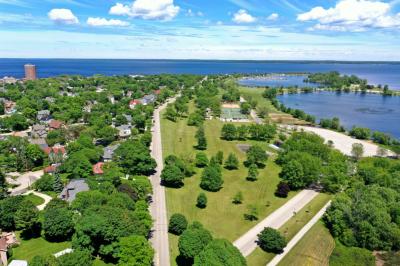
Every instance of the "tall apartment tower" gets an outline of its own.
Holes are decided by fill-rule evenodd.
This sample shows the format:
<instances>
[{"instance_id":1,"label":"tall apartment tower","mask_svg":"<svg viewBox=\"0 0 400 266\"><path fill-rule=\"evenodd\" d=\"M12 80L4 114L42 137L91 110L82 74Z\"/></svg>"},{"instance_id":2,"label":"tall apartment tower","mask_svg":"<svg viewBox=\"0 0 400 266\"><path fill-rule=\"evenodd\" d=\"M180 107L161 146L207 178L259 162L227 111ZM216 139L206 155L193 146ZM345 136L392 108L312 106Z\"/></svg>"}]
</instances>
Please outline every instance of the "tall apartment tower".
<instances>
[{"instance_id":1,"label":"tall apartment tower","mask_svg":"<svg viewBox=\"0 0 400 266\"><path fill-rule=\"evenodd\" d=\"M28 80L36 80L36 66L31 64L27 64L24 66L25 72L25 79Z\"/></svg>"}]
</instances>

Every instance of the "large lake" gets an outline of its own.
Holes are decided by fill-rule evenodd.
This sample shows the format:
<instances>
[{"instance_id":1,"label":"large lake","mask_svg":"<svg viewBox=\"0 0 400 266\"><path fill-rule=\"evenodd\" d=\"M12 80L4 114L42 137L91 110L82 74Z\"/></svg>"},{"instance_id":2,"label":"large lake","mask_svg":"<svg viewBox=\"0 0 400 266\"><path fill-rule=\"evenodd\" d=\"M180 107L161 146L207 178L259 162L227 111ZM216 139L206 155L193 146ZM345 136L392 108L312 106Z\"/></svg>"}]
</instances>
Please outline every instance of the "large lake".
<instances>
[{"instance_id":1,"label":"large lake","mask_svg":"<svg viewBox=\"0 0 400 266\"><path fill-rule=\"evenodd\" d=\"M400 140L400 97L385 97L381 95L369 94L365 94L326 92L317 92L315 93L289 94L278 96L279 100L288 107L304 110L306 113L314 115L318 118L331 118L336 117L340 118L342 124L348 129L355 125L369 128L373 130L380 131L388 133Z\"/></svg>"},{"instance_id":2,"label":"large lake","mask_svg":"<svg viewBox=\"0 0 400 266\"><path fill-rule=\"evenodd\" d=\"M387 84L394 89L400 89L400 63L378 62L373 63L369 62L363 63L335 62L313 61L237 61L215 60L140 60L86 59L0 59L0 77L7 76L13 76L19 78L23 78L23 65L26 63L32 63L38 66L38 77L45 77L56 76L64 74L77 74L85 76L90 76L96 74L112 75L135 74L158 74L162 73L179 74L185 73L194 74L223 74L244 73L249 74L272 73L293 73L338 71L343 74L354 74L360 77L368 80L370 84Z\"/></svg>"}]
</instances>

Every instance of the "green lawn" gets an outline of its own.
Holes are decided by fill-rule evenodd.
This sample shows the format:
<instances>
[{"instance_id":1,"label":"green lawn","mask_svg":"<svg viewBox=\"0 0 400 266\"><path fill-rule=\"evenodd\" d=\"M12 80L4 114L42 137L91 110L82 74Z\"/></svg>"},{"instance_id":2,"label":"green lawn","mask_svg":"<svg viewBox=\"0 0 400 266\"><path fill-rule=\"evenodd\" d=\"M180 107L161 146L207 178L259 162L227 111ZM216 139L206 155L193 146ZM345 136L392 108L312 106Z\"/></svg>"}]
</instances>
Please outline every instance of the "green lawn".
<instances>
[{"instance_id":1,"label":"green lawn","mask_svg":"<svg viewBox=\"0 0 400 266\"><path fill-rule=\"evenodd\" d=\"M71 242L52 243L47 241L41 237L28 240L21 240L18 235L18 240L19 238L21 243L17 248L13 248L13 252L12 259L17 259L30 261L33 257L38 255L41 256L46 256L51 255L58 252L71 247Z\"/></svg>"},{"instance_id":2,"label":"green lawn","mask_svg":"<svg viewBox=\"0 0 400 266\"><path fill-rule=\"evenodd\" d=\"M196 198L201 190L199 186L201 170L194 176L185 180L185 187L178 189L166 189L168 214L169 218L173 213L182 213L188 218L189 222L200 221L205 227L211 231L214 237L227 239L233 241L255 225L258 221L251 222L244 220L243 216L249 205L257 206L259 213L259 219L263 218L282 205L296 193L291 193L288 199L278 198L274 196L275 189L279 181L278 175L280 168L273 162L273 158L269 159L265 169L260 170L259 180L255 182L246 181L247 170L242 164L246 157L245 153L241 152L236 145L240 143L251 143L253 142L224 141L220 139L220 134L223 123L218 120L205 121L205 129L209 148L206 152L209 156L214 155L220 150L224 152L225 157L231 152L235 153L241 162L240 169L233 171L223 170L224 186L220 191L215 193L205 192L208 198L208 207L202 210L196 207ZM163 119L162 126L163 155L165 157L171 154L194 158L196 151L193 147L195 143L194 136L197 128L187 126L185 118L176 123ZM177 237L170 235L171 260L174 262L178 254L177 245ZM233 196L239 191L243 192L244 200L242 205L233 205L232 200ZM258 143L266 149L267 143ZM193 111L193 104L189 107Z\"/></svg>"},{"instance_id":3,"label":"green lawn","mask_svg":"<svg viewBox=\"0 0 400 266\"><path fill-rule=\"evenodd\" d=\"M326 203L330 200L331 196L326 194L320 194L315 198L301 210L292 218L283 225L279 230L286 238L288 241L296 235L314 216ZM247 261L249 266L264 266L275 256L273 253L269 253L265 252L258 247L254 252L247 257Z\"/></svg>"},{"instance_id":4,"label":"green lawn","mask_svg":"<svg viewBox=\"0 0 400 266\"><path fill-rule=\"evenodd\" d=\"M275 107L271 104L271 102L262 96L264 90L265 89L261 88L240 87L239 88L241 95L245 96L249 96L256 100L257 102L257 106L262 107L266 107L268 111L268 112L273 113L278 113L278 112Z\"/></svg>"},{"instance_id":5,"label":"green lawn","mask_svg":"<svg viewBox=\"0 0 400 266\"><path fill-rule=\"evenodd\" d=\"M31 194L26 195L25 198L26 199L30 201L36 206L38 206L44 203L44 199L31 193Z\"/></svg>"}]
</instances>

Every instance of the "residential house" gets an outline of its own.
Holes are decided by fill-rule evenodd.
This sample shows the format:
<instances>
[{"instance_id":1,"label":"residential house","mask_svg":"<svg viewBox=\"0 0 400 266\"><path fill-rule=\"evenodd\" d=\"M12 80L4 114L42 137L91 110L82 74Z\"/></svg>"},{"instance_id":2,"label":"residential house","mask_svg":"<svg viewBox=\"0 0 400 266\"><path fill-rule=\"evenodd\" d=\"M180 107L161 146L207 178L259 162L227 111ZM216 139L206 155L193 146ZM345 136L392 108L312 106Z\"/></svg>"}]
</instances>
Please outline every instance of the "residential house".
<instances>
[{"instance_id":1,"label":"residential house","mask_svg":"<svg viewBox=\"0 0 400 266\"><path fill-rule=\"evenodd\" d=\"M42 150L49 156L50 161L55 162L59 162L66 158L67 154L65 147L61 145L57 144L56 145L52 147L48 147Z\"/></svg>"},{"instance_id":2,"label":"residential house","mask_svg":"<svg viewBox=\"0 0 400 266\"><path fill-rule=\"evenodd\" d=\"M121 144L118 144L110 146L104 148L103 151L103 155L102 157L104 162L108 162L112 161L114 153L120 145Z\"/></svg>"},{"instance_id":3,"label":"residential house","mask_svg":"<svg viewBox=\"0 0 400 266\"><path fill-rule=\"evenodd\" d=\"M131 100L129 104L129 108L133 110L133 108L134 110L136 106L142 104L142 102L140 100L136 99L132 100Z\"/></svg>"},{"instance_id":4,"label":"residential house","mask_svg":"<svg viewBox=\"0 0 400 266\"><path fill-rule=\"evenodd\" d=\"M131 126L132 122L132 116L131 115L123 114L123 115L126 119L128 124L130 124Z\"/></svg>"},{"instance_id":5,"label":"residential house","mask_svg":"<svg viewBox=\"0 0 400 266\"><path fill-rule=\"evenodd\" d=\"M32 127L31 133L31 137L35 139L39 139L43 138L43 139L47 137L47 129L45 125L38 124L34 124Z\"/></svg>"},{"instance_id":6,"label":"residential house","mask_svg":"<svg viewBox=\"0 0 400 266\"><path fill-rule=\"evenodd\" d=\"M116 101L115 102L115 97L112 95L108 95L108 99L112 105L114 105Z\"/></svg>"},{"instance_id":7,"label":"residential house","mask_svg":"<svg viewBox=\"0 0 400 266\"><path fill-rule=\"evenodd\" d=\"M5 101L4 104L4 113L7 114L12 114L16 112L16 103L12 101Z\"/></svg>"},{"instance_id":8,"label":"residential house","mask_svg":"<svg viewBox=\"0 0 400 266\"><path fill-rule=\"evenodd\" d=\"M28 262L25 260L12 260L8 266L28 266Z\"/></svg>"},{"instance_id":9,"label":"residential house","mask_svg":"<svg viewBox=\"0 0 400 266\"><path fill-rule=\"evenodd\" d=\"M17 83L17 79L13 77L11 77L5 76L5 78L4 76L2 80L1 78L2 83L7 84L13 84Z\"/></svg>"},{"instance_id":10,"label":"residential house","mask_svg":"<svg viewBox=\"0 0 400 266\"><path fill-rule=\"evenodd\" d=\"M73 179L75 180L71 180L64 188L59 197L60 198L70 203L71 202L74 200L75 200L76 196L79 192L89 191L89 187L85 180L83 179Z\"/></svg>"},{"instance_id":11,"label":"residential house","mask_svg":"<svg viewBox=\"0 0 400 266\"><path fill-rule=\"evenodd\" d=\"M53 97L46 97L45 100L46 101L49 103L55 103L55 98Z\"/></svg>"},{"instance_id":12,"label":"residential house","mask_svg":"<svg viewBox=\"0 0 400 266\"><path fill-rule=\"evenodd\" d=\"M41 122L45 122L49 121L51 117L50 115L50 111L48 110L40 110L42 111L38 111L37 116L37 120Z\"/></svg>"},{"instance_id":13,"label":"residential house","mask_svg":"<svg viewBox=\"0 0 400 266\"><path fill-rule=\"evenodd\" d=\"M46 148L48 148L48 144L47 144L45 139L43 138L31 138L30 137L29 142L32 144L40 146L43 151Z\"/></svg>"},{"instance_id":14,"label":"residential house","mask_svg":"<svg viewBox=\"0 0 400 266\"><path fill-rule=\"evenodd\" d=\"M93 165L93 174L96 175L100 175L104 174L102 167L103 167L104 163L102 162L98 162L97 164Z\"/></svg>"},{"instance_id":15,"label":"residential house","mask_svg":"<svg viewBox=\"0 0 400 266\"><path fill-rule=\"evenodd\" d=\"M57 120L54 120L54 119L50 121L49 124L49 130L54 130L61 129L64 125L65 124L61 121Z\"/></svg>"},{"instance_id":16,"label":"residential house","mask_svg":"<svg viewBox=\"0 0 400 266\"><path fill-rule=\"evenodd\" d=\"M126 138L130 136L131 136L132 132L131 131L131 126L129 125L122 125L118 127L117 128L118 132L119 130L119 137L122 138Z\"/></svg>"},{"instance_id":17,"label":"residential house","mask_svg":"<svg viewBox=\"0 0 400 266\"><path fill-rule=\"evenodd\" d=\"M148 105L156 102L156 96L153 94L148 94L150 95L145 95L141 100L142 104L144 105Z\"/></svg>"}]
</instances>

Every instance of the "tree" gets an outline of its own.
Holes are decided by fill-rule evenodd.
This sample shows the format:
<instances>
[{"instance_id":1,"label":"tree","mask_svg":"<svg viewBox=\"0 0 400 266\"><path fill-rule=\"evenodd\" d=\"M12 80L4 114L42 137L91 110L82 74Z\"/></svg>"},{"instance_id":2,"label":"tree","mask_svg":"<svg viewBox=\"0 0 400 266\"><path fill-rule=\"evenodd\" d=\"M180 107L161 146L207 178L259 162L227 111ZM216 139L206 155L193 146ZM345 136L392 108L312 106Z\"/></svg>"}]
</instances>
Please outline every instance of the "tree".
<instances>
[{"instance_id":1,"label":"tree","mask_svg":"<svg viewBox=\"0 0 400 266\"><path fill-rule=\"evenodd\" d=\"M157 164L156 164L155 160L151 157L149 149L144 144L139 141L131 140L127 140L121 144L115 152L114 158L119 165L121 167L128 173L132 175L148 175L154 172Z\"/></svg>"},{"instance_id":2,"label":"tree","mask_svg":"<svg viewBox=\"0 0 400 266\"><path fill-rule=\"evenodd\" d=\"M242 114L249 115L251 111L252 106L247 102L243 102L242 104L241 102L240 109L242 110L240 110Z\"/></svg>"},{"instance_id":3,"label":"tree","mask_svg":"<svg viewBox=\"0 0 400 266\"><path fill-rule=\"evenodd\" d=\"M150 244L145 237L133 235L133 236L124 237L120 238L118 245L118 251L117 258L119 258L118 265L123 266L137 266L152 265L154 255L154 251Z\"/></svg>"},{"instance_id":4,"label":"tree","mask_svg":"<svg viewBox=\"0 0 400 266\"><path fill-rule=\"evenodd\" d=\"M259 167L263 167L268 158L268 157L265 151L260 146L256 145L252 146L251 146L247 152L247 159L246 164L249 165L255 164Z\"/></svg>"},{"instance_id":5,"label":"tree","mask_svg":"<svg viewBox=\"0 0 400 266\"><path fill-rule=\"evenodd\" d=\"M223 151L218 151L215 157L218 164L221 165L223 164L224 156L224 155Z\"/></svg>"},{"instance_id":6,"label":"tree","mask_svg":"<svg viewBox=\"0 0 400 266\"><path fill-rule=\"evenodd\" d=\"M251 221L258 220L258 210L256 206L254 205L249 205L247 208L247 213L244 214L244 218L247 220Z\"/></svg>"},{"instance_id":7,"label":"tree","mask_svg":"<svg viewBox=\"0 0 400 266\"><path fill-rule=\"evenodd\" d=\"M285 198L287 197L289 192L290 192L290 188L289 186L286 182L282 182L282 180L278 185L276 191L275 190L275 195L278 197Z\"/></svg>"},{"instance_id":8,"label":"tree","mask_svg":"<svg viewBox=\"0 0 400 266\"><path fill-rule=\"evenodd\" d=\"M64 187L63 182L62 184L61 178L58 172L57 174L56 172L53 185L53 191L58 192L56 193L61 193Z\"/></svg>"},{"instance_id":9,"label":"tree","mask_svg":"<svg viewBox=\"0 0 400 266\"><path fill-rule=\"evenodd\" d=\"M206 194L202 192L202 193L199 194L197 198L197 202L196 206L202 209L205 208L206 208L207 204L207 199Z\"/></svg>"},{"instance_id":10,"label":"tree","mask_svg":"<svg viewBox=\"0 0 400 266\"><path fill-rule=\"evenodd\" d=\"M258 239L257 243L260 247L263 250L267 252L277 253L281 253L286 246L287 243L285 238L280 234L280 232L275 229L268 227L267 227L259 234L258 235Z\"/></svg>"},{"instance_id":11,"label":"tree","mask_svg":"<svg viewBox=\"0 0 400 266\"><path fill-rule=\"evenodd\" d=\"M303 166L301 163L296 160L292 160L287 163L283 165L282 170L280 174L280 177L289 185L291 189L298 189L302 188L306 186L306 181L304 177L304 173Z\"/></svg>"},{"instance_id":12,"label":"tree","mask_svg":"<svg viewBox=\"0 0 400 266\"><path fill-rule=\"evenodd\" d=\"M196 166L202 168L208 165L209 162L207 156L204 152L198 152L196 155L196 163L195 161Z\"/></svg>"},{"instance_id":13,"label":"tree","mask_svg":"<svg viewBox=\"0 0 400 266\"><path fill-rule=\"evenodd\" d=\"M40 234L39 212L35 205L30 201L29 200L25 200L20 206L18 210L15 213L15 218L14 216L16 228L23 231L23 235L26 236L33 236L39 234Z\"/></svg>"},{"instance_id":14,"label":"tree","mask_svg":"<svg viewBox=\"0 0 400 266\"><path fill-rule=\"evenodd\" d=\"M57 262L56 265L59 266L65 266L82 265L80 266L86 265L90 266L93 265L93 262L91 254L86 250L81 250L77 249L79 250L75 250L71 253L68 253L57 258Z\"/></svg>"},{"instance_id":15,"label":"tree","mask_svg":"<svg viewBox=\"0 0 400 266\"><path fill-rule=\"evenodd\" d=\"M221 138L225 140L231 141L236 139L237 137L237 131L235 125L231 124L224 124L221 131Z\"/></svg>"},{"instance_id":16,"label":"tree","mask_svg":"<svg viewBox=\"0 0 400 266\"><path fill-rule=\"evenodd\" d=\"M176 166L174 165L168 165L162 170L161 179L164 185L177 188L183 186L183 181L185 177L181 170Z\"/></svg>"},{"instance_id":17,"label":"tree","mask_svg":"<svg viewBox=\"0 0 400 266\"><path fill-rule=\"evenodd\" d=\"M359 160L363 157L364 151L364 146L360 143L355 143L352 145L352 149L351 153L354 158L358 161Z\"/></svg>"},{"instance_id":18,"label":"tree","mask_svg":"<svg viewBox=\"0 0 400 266\"><path fill-rule=\"evenodd\" d=\"M241 204L243 201L243 196L242 192L239 191L233 198L232 202L235 204Z\"/></svg>"},{"instance_id":19,"label":"tree","mask_svg":"<svg viewBox=\"0 0 400 266\"><path fill-rule=\"evenodd\" d=\"M68 158L62 166L62 168L65 172L69 173L70 177L75 179L82 178L87 178L92 175L92 165L86 156L85 156L80 152L76 152L69 156Z\"/></svg>"},{"instance_id":20,"label":"tree","mask_svg":"<svg viewBox=\"0 0 400 266\"><path fill-rule=\"evenodd\" d=\"M201 126L199 126L198 130L195 135L195 137L197 140L197 144L196 148L199 150L206 150L207 148L207 142L204 130L204 128L201 124Z\"/></svg>"},{"instance_id":21,"label":"tree","mask_svg":"<svg viewBox=\"0 0 400 266\"><path fill-rule=\"evenodd\" d=\"M169 221L169 225L168 229L170 233L177 235L181 235L187 228L188 224L186 217L184 215L177 213L176 213L172 215Z\"/></svg>"},{"instance_id":22,"label":"tree","mask_svg":"<svg viewBox=\"0 0 400 266\"><path fill-rule=\"evenodd\" d=\"M208 244L203 251L202 251L195 257L193 266L202 266L206 265L213 266L223 266L227 265L232 266L246 266L246 260L237 248L233 244L228 241L224 239L215 239Z\"/></svg>"},{"instance_id":23,"label":"tree","mask_svg":"<svg viewBox=\"0 0 400 266\"><path fill-rule=\"evenodd\" d=\"M202 174L201 179L200 187L204 189L205 190L215 192L221 189L223 182L221 171L219 167L219 166L214 165L210 165L204 169Z\"/></svg>"},{"instance_id":24,"label":"tree","mask_svg":"<svg viewBox=\"0 0 400 266\"><path fill-rule=\"evenodd\" d=\"M168 104L167 109L166 107L165 117L169 120L173 122L176 122L178 115L178 114L173 104Z\"/></svg>"},{"instance_id":25,"label":"tree","mask_svg":"<svg viewBox=\"0 0 400 266\"><path fill-rule=\"evenodd\" d=\"M258 170L258 168L256 164L252 164L251 166L250 164L248 171L248 175L246 179L249 181L256 181L259 173Z\"/></svg>"},{"instance_id":26,"label":"tree","mask_svg":"<svg viewBox=\"0 0 400 266\"><path fill-rule=\"evenodd\" d=\"M350 133L350 135L358 139L369 139L371 136L371 130L368 128L357 127L353 127L349 133Z\"/></svg>"},{"instance_id":27,"label":"tree","mask_svg":"<svg viewBox=\"0 0 400 266\"><path fill-rule=\"evenodd\" d=\"M73 212L66 208L46 208L44 213L43 228L46 239L50 241L59 242L69 240L72 235L74 231Z\"/></svg>"},{"instance_id":28,"label":"tree","mask_svg":"<svg viewBox=\"0 0 400 266\"><path fill-rule=\"evenodd\" d=\"M207 230L203 228L203 226L199 223L194 223L186 230L182 234L179 238L178 243L178 247L181 255L185 260L191 261L212 241L212 237L211 233Z\"/></svg>"},{"instance_id":29,"label":"tree","mask_svg":"<svg viewBox=\"0 0 400 266\"><path fill-rule=\"evenodd\" d=\"M235 154L234 153L230 153L228 156L227 160L226 160L224 165L226 169L231 170L238 169L239 163L239 162Z\"/></svg>"},{"instance_id":30,"label":"tree","mask_svg":"<svg viewBox=\"0 0 400 266\"><path fill-rule=\"evenodd\" d=\"M6 178L4 172L0 170L0 200L1 200L7 197L8 195L8 189L6 181Z\"/></svg>"}]
</instances>

